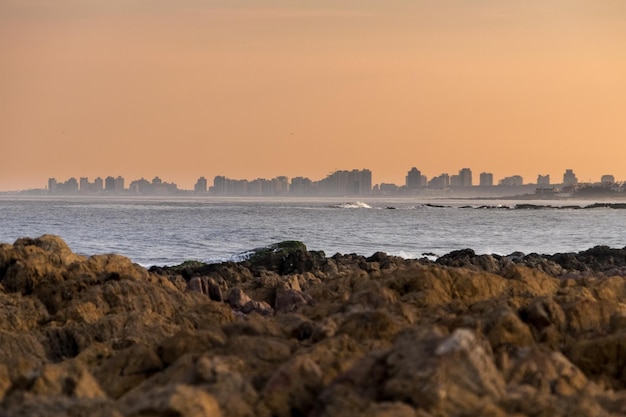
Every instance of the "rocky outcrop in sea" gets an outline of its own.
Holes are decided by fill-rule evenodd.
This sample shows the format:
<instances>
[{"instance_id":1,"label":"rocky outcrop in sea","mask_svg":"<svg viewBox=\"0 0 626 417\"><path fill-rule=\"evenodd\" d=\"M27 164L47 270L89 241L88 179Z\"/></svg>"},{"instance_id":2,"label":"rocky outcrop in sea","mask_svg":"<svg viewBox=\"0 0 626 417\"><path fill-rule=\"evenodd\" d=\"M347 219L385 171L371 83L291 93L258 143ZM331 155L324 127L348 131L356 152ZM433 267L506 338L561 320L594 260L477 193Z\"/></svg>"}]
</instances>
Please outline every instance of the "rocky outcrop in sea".
<instances>
[{"instance_id":1,"label":"rocky outcrop in sea","mask_svg":"<svg viewBox=\"0 0 626 417\"><path fill-rule=\"evenodd\" d=\"M0 416L190 416L372 416L442 417L447 416L620 416L626 414L626 249L599 247L575 254L539 255L477 255L471 250L453 252L436 260L407 260L378 253L368 258L351 254L328 257L323 253L309 251L300 242L287 242L254 252L248 261L210 265L190 261L174 267L152 267L149 271L118 255L81 256L73 253L59 237L47 235L0 245Z\"/></svg>"}]
</instances>

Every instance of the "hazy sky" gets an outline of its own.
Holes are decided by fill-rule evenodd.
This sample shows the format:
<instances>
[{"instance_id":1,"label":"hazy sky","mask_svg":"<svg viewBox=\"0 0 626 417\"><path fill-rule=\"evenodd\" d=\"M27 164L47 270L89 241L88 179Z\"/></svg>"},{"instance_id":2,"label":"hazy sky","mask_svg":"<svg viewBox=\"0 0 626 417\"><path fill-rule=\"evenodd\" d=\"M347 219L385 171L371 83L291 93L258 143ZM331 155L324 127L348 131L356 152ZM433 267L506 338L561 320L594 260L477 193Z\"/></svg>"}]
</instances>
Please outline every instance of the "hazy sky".
<instances>
[{"instance_id":1,"label":"hazy sky","mask_svg":"<svg viewBox=\"0 0 626 417\"><path fill-rule=\"evenodd\" d=\"M304 175L319 180L335 169L371 168L374 182L403 183L407 171L414 165L429 177L469 167L474 173L493 172L496 180L509 175L521 174L527 182L535 182L538 173L551 175L553 182L560 182L565 168L573 168L580 180L595 180L607 173L626 181L626 1L620 0L399 0L386 2L369 0L300 1L296 0L1 0L0 15L0 190L43 187L49 178L125 176L128 180L157 176L191 189L198 176L244 178Z\"/></svg>"}]
</instances>

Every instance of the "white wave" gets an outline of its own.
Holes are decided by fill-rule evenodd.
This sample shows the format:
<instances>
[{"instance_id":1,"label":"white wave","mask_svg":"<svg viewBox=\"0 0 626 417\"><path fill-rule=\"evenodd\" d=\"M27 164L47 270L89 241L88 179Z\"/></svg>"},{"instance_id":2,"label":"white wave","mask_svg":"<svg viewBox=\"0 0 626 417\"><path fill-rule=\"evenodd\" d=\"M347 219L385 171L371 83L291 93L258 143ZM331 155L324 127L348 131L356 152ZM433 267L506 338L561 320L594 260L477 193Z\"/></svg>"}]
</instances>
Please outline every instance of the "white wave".
<instances>
[{"instance_id":1,"label":"white wave","mask_svg":"<svg viewBox=\"0 0 626 417\"><path fill-rule=\"evenodd\" d=\"M436 255L431 253L427 254L422 252L418 252L396 251L392 251L394 252L389 252L389 255L393 256L397 256L406 259L416 259L427 258L431 260L435 260L439 257Z\"/></svg>"},{"instance_id":2,"label":"white wave","mask_svg":"<svg viewBox=\"0 0 626 417\"><path fill-rule=\"evenodd\" d=\"M223 258L223 261L238 262L242 262L247 260L256 252L252 251L246 251L241 253L240 253Z\"/></svg>"},{"instance_id":3,"label":"white wave","mask_svg":"<svg viewBox=\"0 0 626 417\"><path fill-rule=\"evenodd\" d=\"M372 207L364 202L356 201L357 202L345 203L334 206L337 208L358 209L360 208L371 209Z\"/></svg>"}]
</instances>

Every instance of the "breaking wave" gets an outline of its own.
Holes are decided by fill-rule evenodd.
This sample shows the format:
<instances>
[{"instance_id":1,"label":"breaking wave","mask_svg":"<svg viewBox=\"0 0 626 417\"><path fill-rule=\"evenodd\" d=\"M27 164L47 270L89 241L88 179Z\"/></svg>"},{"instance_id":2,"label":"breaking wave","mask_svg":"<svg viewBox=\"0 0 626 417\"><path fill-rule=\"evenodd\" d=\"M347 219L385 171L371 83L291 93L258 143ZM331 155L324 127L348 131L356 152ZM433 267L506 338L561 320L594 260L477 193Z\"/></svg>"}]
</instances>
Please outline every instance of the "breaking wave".
<instances>
[{"instance_id":1,"label":"breaking wave","mask_svg":"<svg viewBox=\"0 0 626 417\"><path fill-rule=\"evenodd\" d=\"M356 202L352 202L339 204L333 207L336 207L334 208L355 209L370 209L373 207L363 202L357 201Z\"/></svg>"}]
</instances>

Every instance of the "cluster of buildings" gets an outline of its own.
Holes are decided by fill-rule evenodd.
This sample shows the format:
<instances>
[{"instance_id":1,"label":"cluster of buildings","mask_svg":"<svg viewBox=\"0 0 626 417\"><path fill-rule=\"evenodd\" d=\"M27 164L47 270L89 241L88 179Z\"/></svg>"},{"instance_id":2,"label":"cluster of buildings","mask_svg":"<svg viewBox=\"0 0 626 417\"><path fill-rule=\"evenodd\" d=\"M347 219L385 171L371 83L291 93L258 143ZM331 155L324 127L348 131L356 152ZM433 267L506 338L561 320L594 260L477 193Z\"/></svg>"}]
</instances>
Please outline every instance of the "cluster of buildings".
<instances>
[{"instance_id":1,"label":"cluster of buildings","mask_svg":"<svg viewBox=\"0 0 626 417\"><path fill-rule=\"evenodd\" d=\"M211 186L205 177L200 177L194 186L194 190L179 190L176 184L165 182L156 176L152 181L142 179L132 181L126 189L124 177L116 177L96 178L92 183L86 178L71 178L64 182L58 182L53 178L49 178L47 192L54 194L117 194L140 195L161 195L192 194L222 196L373 196L384 195L397 196L454 194L463 195L482 195L486 196L532 194L544 197L564 195L574 195L579 193L624 192L623 184L616 183L613 175L603 175L598 183L581 184L572 169L565 170L561 183L552 184L549 175L538 175L536 183L525 184L522 176L518 175L504 177L495 184L493 173L483 172L479 175L478 184L474 184L472 171L468 168L461 168L457 174L451 175L444 173L429 179L414 166L407 172L404 185L385 183L372 185L372 173L369 169L339 170L331 173L323 179L315 181L305 177L295 177L290 180L285 176L279 176L272 179L259 178L254 180L238 179L231 179L224 176L215 176Z\"/></svg>"},{"instance_id":2,"label":"cluster of buildings","mask_svg":"<svg viewBox=\"0 0 626 417\"><path fill-rule=\"evenodd\" d=\"M83 177L78 181L73 177L63 182L59 182L54 178L49 178L47 190L49 194L61 194L65 195L82 194L92 195L105 194L155 195L172 195L179 191L177 185L172 183L163 182L159 177L155 177L152 181L145 180L144 178L130 182L128 189L125 186L125 179L120 176L115 177L109 176L103 180L100 176L91 183L88 178Z\"/></svg>"},{"instance_id":3,"label":"cluster of buildings","mask_svg":"<svg viewBox=\"0 0 626 417\"><path fill-rule=\"evenodd\" d=\"M206 188L199 187L200 184L206 184L203 176L195 186L195 192L207 192L211 195L224 196L284 196L288 195L297 196L308 196L312 195L329 196L372 195L372 173L369 169L358 170L348 170L335 171L322 180L314 181L304 177L294 177L290 183L287 177L281 176L271 179L256 179L251 181L231 179L221 176L215 176L213 186Z\"/></svg>"}]
</instances>

